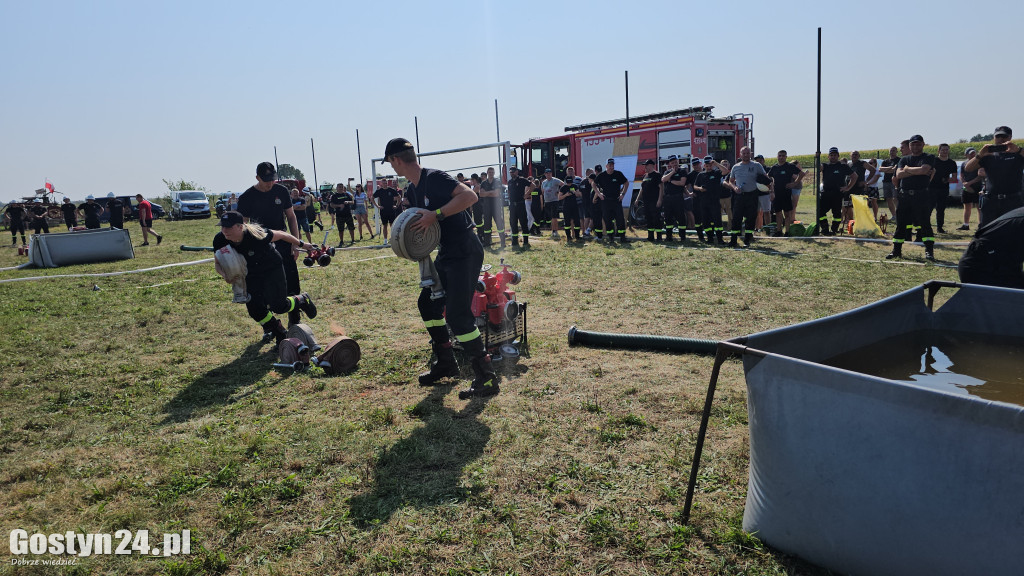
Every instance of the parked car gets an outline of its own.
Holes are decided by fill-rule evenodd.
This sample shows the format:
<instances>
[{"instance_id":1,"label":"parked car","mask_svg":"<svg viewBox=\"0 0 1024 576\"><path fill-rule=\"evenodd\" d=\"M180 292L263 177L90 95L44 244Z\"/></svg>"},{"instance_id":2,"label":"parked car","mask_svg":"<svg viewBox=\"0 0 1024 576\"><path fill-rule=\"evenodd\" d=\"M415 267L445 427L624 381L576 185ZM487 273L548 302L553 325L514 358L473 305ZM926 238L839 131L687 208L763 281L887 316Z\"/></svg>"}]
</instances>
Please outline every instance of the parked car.
<instances>
[{"instance_id":1,"label":"parked car","mask_svg":"<svg viewBox=\"0 0 1024 576\"><path fill-rule=\"evenodd\" d=\"M208 199L202 191L188 190L190 191L179 191L171 192L171 217L175 219L194 218L211 218L210 204Z\"/></svg>"}]
</instances>

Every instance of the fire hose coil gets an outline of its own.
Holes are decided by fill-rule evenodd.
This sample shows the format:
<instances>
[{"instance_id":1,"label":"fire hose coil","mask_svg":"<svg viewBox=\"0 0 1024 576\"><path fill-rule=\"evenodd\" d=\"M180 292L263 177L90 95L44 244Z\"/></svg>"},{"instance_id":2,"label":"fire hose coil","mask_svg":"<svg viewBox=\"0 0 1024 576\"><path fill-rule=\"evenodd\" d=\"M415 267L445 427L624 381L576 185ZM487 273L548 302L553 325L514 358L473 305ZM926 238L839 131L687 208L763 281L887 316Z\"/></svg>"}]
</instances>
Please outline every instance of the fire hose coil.
<instances>
[{"instance_id":1,"label":"fire hose coil","mask_svg":"<svg viewBox=\"0 0 1024 576\"><path fill-rule=\"evenodd\" d=\"M414 231L408 226L413 222L422 217L422 213L428 211L418 208L411 208L402 212L395 220L392 227L390 244L395 254L402 258L415 261L419 261L427 257L438 247L440 240L440 228L437 221L424 231Z\"/></svg>"}]
</instances>

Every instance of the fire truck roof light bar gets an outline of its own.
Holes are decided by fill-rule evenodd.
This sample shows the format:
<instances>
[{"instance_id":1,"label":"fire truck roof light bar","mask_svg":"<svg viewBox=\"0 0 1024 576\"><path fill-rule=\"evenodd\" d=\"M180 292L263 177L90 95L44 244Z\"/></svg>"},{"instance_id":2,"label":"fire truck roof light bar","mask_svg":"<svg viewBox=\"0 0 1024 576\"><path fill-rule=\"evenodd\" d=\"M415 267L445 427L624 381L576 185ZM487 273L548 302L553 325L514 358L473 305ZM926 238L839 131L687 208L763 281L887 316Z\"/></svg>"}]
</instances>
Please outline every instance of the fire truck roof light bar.
<instances>
[{"instance_id":1,"label":"fire truck roof light bar","mask_svg":"<svg viewBox=\"0 0 1024 576\"><path fill-rule=\"evenodd\" d=\"M710 117L713 106L698 106L675 111L665 112L635 117L630 117L628 121L631 125L637 123L678 117L683 116L694 116L704 119ZM617 126L624 126L627 121L625 118L615 120L565 127L565 132L577 132L595 129L616 127Z\"/></svg>"}]
</instances>

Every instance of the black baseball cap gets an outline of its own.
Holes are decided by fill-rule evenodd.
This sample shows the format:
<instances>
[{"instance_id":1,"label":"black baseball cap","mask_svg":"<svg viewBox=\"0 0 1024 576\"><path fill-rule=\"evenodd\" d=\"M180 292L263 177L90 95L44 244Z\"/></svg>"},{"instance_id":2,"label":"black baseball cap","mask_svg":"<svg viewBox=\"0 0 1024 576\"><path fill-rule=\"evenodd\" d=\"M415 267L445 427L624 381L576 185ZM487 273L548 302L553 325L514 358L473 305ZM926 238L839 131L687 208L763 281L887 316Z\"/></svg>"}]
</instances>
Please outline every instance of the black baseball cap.
<instances>
[{"instance_id":1,"label":"black baseball cap","mask_svg":"<svg viewBox=\"0 0 1024 576\"><path fill-rule=\"evenodd\" d=\"M668 161L678 160L678 156L676 155L671 155L667 158L667 162Z\"/></svg>"},{"instance_id":2,"label":"black baseball cap","mask_svg":"<svg viewBox=\"0 0 1024 576\"><path fill-rule=\"evenodd\" d=\"M614 164L615 162L614 158L609 158L606 163L610 164Z\"/></svg>"},{"instance_id":3,"label":"black baseball cap","mask_svg":"<svg viewBox=\"0 0 1024 576\"><path fill-rule=\"evenodd\" d=\"M830 147L828 151L829 154L834 153L838 154L839 152L838 148L836 147Z\"/></svg>"},{"instance_id":4,"label":"black baseball cap","mask_svg":"<svg viewBox=\"0 0 1024 576\"><path fill-rule=\"evenodd\" d=\"M764 156L760 154L759 154L755 156L754 157L755 160L759 159L764 160Z\"/></svg>"},{"instance_id":5,"label":"black baseball cap","mask_svg":"<svg viewBox=\"0 0 1024 576\"><path fill-rule=\"evenodd\" d=\"M647 165L656 165L656 163L654 160L650 159L649 159L644 162L645 167Z\"/></svg>"},{"instance_id":6,"label":"black baseball cap","mask_svg":"<svg viewBox=\"0 0 1024 576\"><path fill-rule=\"evenodd\" d=\"M546 173L553 172L552 168L547 168L543 171Z\"/></svg>"},{"instance_id":7,"label":"black baseball cap","mask_svg":"<svg viewBox=\"0 0 1024 576\"><path fill-rule=\"evenodd\" d=\"M230 227L235 225L244 223L244 218L238 211L225 211L220 219L220 227Z\"/></svg>"},{"instance_id":8,"label":"black baseball cap","mask_svg":"<svg viewBox=\"0 0 1024 576\"><path fill-rule=\"evenodd\" d=\"M384 162L388 162L388 158L391 156L404 151L409 150L414 148L413 144L409 141L403 138L394 138L387 143L384 154Z\"/></svg>"},{"instance_id":9,"label":"black baseball cap","mask_svg":"<svg viewBox=\"0 0 1024 576\"><path fill-rule=\"evenodd\" d=\"M713 156L709 155L704 157L704 163L713 162L714 160Z\"/></svg>"},{"instance_id":10,"label":"black baseball cap","mask_svg":"<svg viewBox=\"0 0 1024 576\"><path fill-rule=\"evenodd\" d=\"M1012 136L1012 130L1007 126L1000 126L994 129L994 134L996 136L1003 135L1008 136Z\"/></svg>"},{"instance_id":11,"label":"black baseball cap","mask_svg":"<svg viewBox=\"0 0 1024 576\"><path fill-rule=\"evenodd\" d=\"M918 135L914 135L909 139L909 143L919 142L924 143L924 139L921 135L917 134Z\"/></svg>"},{"instance_id":12,"label":"black baseball cap","mask_svg":"<svg viewBox=\"0 0 1024 576\"><path fill-rule=\"evenodd\" d=\"M269 162L261 162L257 167L256 174L259 179L264 182L271 182L276 179L277 173L275 166Z\"/></svg>"},{"instance_id":13,"label":"black baseball cap","mask_svg":"<svg viewBox=\"0 0 1024 576\"><path fill-rule=\"evenodd\" d=\"M970 147L965 150L965 154L969 154L973 152L976 152L976 149L972 147Z\"/></svg>"},{"instance_id":14,"label":"black baseball cap","mask_svg":"<svg viewBox=\"0 0 1024 576\"><path fill-rule=\"evenodd\" d=\"M691 165L701 164L701 159L696 157L692 157L694 158L691 158Z\"/></svg>"},{"instance_id":15,"label":"black baseball cap","mask_svg":"<svg viewBox=\"0 0 1024 576\"><path fill-rule=\"evenodd\" d=\"M520 170L515 166L511 166L507 169L511 172L513 171L517 172Z\"/></svg>"}]
</instances>

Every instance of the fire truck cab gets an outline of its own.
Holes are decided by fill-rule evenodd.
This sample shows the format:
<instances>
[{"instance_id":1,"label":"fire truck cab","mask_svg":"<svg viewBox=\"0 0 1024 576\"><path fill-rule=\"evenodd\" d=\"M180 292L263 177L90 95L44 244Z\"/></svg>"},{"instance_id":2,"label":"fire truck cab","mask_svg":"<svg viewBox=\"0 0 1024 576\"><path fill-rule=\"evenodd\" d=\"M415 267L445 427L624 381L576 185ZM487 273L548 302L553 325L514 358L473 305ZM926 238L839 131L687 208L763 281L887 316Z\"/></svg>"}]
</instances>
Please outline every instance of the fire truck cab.
<instances>
[{"instance_id":1,"label":"fire truck cab","mask_svg":"<svg viewBox=\"0 0 1024 576\"><path fill-rule=\"evenodd\" d=\"M605 165L607 158L620 158L624 160L617 168L634 181L634 188L638 187L644 173L643 164L648 159L656 160L660 171L670 155L675 155L688 165L690 158L711 155L717 160L725 159L735 164L740 147L753 146L752 114L741 114L716 119L712 113L713 107L707 106L630 118L596 123L565 127L565 135L532 139L522 145L519 150L523 172L531 176L540 177L547 168L551 168L555 177L565 179L566 167L573 166L578 176L582 176L587 168Z\"/></svg>"}]
</instances>

